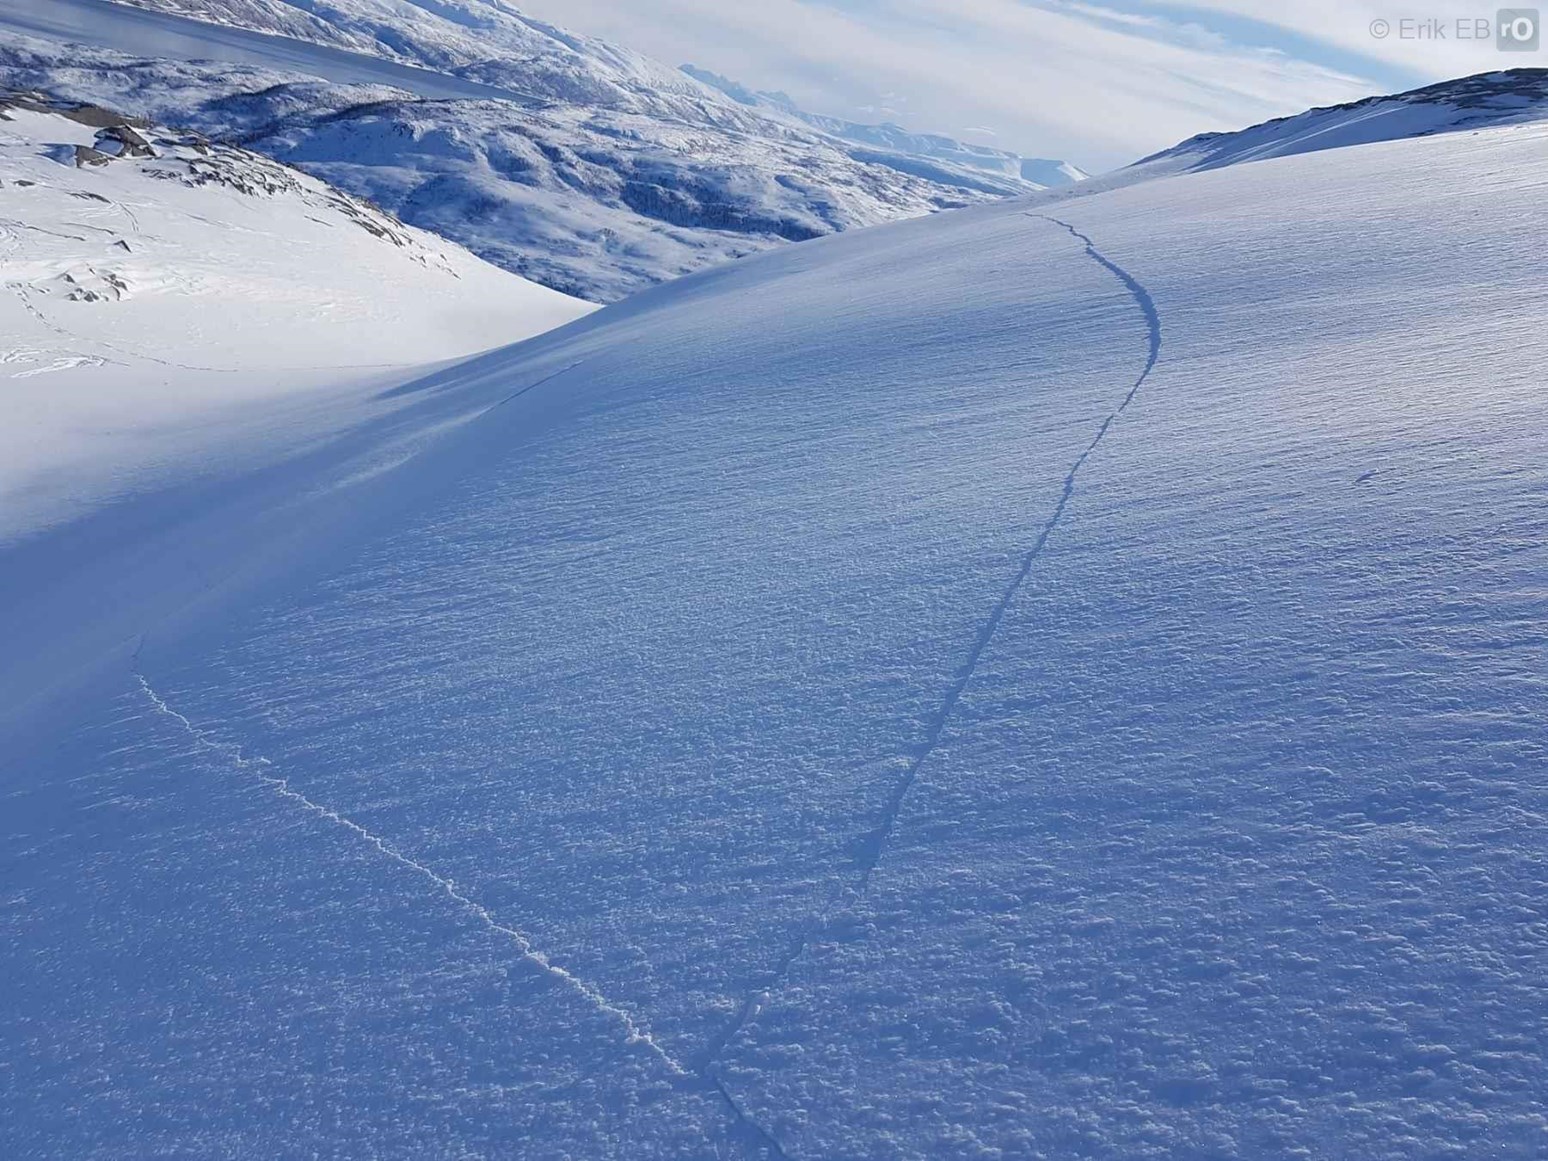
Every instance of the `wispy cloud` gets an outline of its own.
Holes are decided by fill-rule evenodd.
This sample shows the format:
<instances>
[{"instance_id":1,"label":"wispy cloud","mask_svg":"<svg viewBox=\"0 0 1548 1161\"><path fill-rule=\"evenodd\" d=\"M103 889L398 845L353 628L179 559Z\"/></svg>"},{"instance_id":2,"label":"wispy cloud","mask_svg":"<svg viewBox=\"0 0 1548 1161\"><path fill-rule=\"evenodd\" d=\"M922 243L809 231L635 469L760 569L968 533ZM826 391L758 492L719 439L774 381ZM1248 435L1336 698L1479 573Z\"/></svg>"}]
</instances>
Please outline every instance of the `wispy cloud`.
<instances>
[{"instance_id":1,"label":"wispy cloud","mask_svg":"<svg viewBox=\"0 0 1548 1161\"><path fill-rule=\"evenodd\" d=\"M689 60L758 88L783 89L808 108L871 120L884 108L914 129L947 131L965 124L995 134L998 143L1031 154L1066 157L1090 168L1117 165L1202 131L1234 128L1315 105L1347 100L1392 87L1395 75L1417 84L1428 73L1470 71L1463 53L1410 53L1369 36L1381 5L1330 0L1264 3L1253 0L1114 0L1108 3L1025 0L650 0L517 0L535 15L603 36L676 64Z\"/></svg>"},{"instance_id":2,"label":"wispy cloud","mask_svg":"<svg viewBox=\"0 0 1548 1161\"><path fill-rule=\"evenodd\" d=\"M1292 37L1299 43L1326 48L1406 74L1436 79L1519 65L1542 66L1542 56L1519 58L1503 56L1496 49L1491 26L1501 7L1523 6L1496 0L1292 0L1168 0L1167 8L1203 19L1231 19L1235 28L1252 29L1270 37ZM1372 33L1378 21L1383 25L1383 36Z\"/></svg>"}]
</instances>

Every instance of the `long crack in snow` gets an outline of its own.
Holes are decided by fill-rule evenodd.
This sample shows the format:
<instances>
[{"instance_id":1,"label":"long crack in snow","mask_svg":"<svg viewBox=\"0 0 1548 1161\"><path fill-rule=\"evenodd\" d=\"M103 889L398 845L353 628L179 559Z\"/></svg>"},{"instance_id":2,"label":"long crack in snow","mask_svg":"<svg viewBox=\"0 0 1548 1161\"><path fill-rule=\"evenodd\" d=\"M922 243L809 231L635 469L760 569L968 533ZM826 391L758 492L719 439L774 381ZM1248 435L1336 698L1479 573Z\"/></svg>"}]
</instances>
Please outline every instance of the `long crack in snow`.
<instances>
[{"instance_id":1,"label":"long crack in snow","mask_svg":"<svg viewBox=\"0 0 1548 1161\"><path fill-rule=\"evenodd\" d=\"M1114 423L1132 403L1159 358L1162 339L1159 315L1148 291L1124 269L1103 255L1089 238L1069 224L1046 215L1026 215L1058 225L1084 244L1087 256L1116 276L1140 308L1147 325L1147 357L1139 375L1115 409L1103 419L1095 434L1067 472L1057 504L1027 552L1023 555L1018 569L980 629L954 681L930 722L927 733L907 771L898 781L883 810L878 826L860 850L857 892L864 892L892 834L903 804L920 771L938 745L962 695L1006 613L1061 520L1073 496L1078 475Z\"/></svg>"},{"instance_id":2,"label":"long crack in snow","mask_svg":"<svg viewBox=\"0 0 1548 1161\"><path fill-rule=\"evenodd\" d=\"M906 772L897 781L882 810L878 825L861 847L857 862L858 874L852 887L835 892L835 899L853 899L863 894L894 832L902 807L922 768L938 746L964 692L1007 611L1060 522L1072 498L1079 473L1118 417L1131 405L1159 359L1162 342L1161 322L1151 294L1128 271L1102 254L1089 237L1060 219L1028 212L1027 216L1062 227L1085 246L1086 256L1116 276L1144 315L1147 331L1147 356L1140 373L1116 407L1107 415L1066 474L1059 499L978 633L942 702L929 721L927 732ZM734 1103L713 1069L722 1053L753 1020L764 1005L757 999L780 985L817 934L829 924L830 914L820 916L788 955L777 966L772 982L746 998L725 1032L711 1043L699 1071L717 1086L743 1119L778 1149L778 1144Z\"/></svg>"}]
</instances>

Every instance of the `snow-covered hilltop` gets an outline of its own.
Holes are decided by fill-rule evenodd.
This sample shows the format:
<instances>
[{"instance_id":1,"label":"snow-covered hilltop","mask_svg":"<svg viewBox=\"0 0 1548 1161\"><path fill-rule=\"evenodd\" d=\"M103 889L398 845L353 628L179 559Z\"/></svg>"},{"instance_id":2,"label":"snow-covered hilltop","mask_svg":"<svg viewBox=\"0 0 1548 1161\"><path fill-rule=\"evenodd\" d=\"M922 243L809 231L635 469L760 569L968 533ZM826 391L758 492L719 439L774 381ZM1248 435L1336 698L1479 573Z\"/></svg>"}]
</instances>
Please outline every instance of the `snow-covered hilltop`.
<instances>
[{"instance_id":1,"label":"snow-covered hilltop","mask_svg":"<svg viewBox=\"0 0 1548 1161\"><path fill-rule=\"evenodd\" d=\"M507 4L485 0L421 3L404 0L346 0L316 7L279 0L140 0L134 8L96 0L33 0L34 13L0 13L0 26L18 34L0 48L0 82L116 106L232 141L304 168L516 273L599 302L741 255L857 227L1029 192L1065 177L1052 171L1030 179L1014 166L995 173L965 151L955 157L928 136L883 146L856 136L865 128L746 106L716 89L634 53L532 20ZM447 91L452 83L479 87L477 92Z\"/></svg>"},{"instance_id":2,"label":"snow-covered hilltop","mask_svg":"<svg viewBox=\"0 0 1548 1161\"><path fill-rule=\"evenodd\" d=\"M260 458L278 446L290 453L350 417L363 397L422 373L423 366L521 339L587 313L587 305L490 267L464 251L264 156L93 106L77 106L30 93L0 91L0 372L7 418L0 426L0 537L13 537L85 513L116 497L205 472L210 457Z\"/></svg>"},{"instance_id":3,"label":"snow-covered hilltop","mask_svg":"<svg viewBox=\"0 0 1548 1161\"><path fill-rule=\"evenodd\" d=\"M1548 118L1548 68L1516 68L1451 80L1400 93L1311 110L1293 116L1274 119L1237 132L1201 134L1143 159L1120 173L1143 178L1166 172L1198 170L1307 152Z\"/></svg>"},{"instance_id":4,"label":"snow-covered hilltop","mask_svg":"<svg viewBox=\"0 0 1548 1161\"><path fill-rule=\"evenodd\" d=\"M204 488L132 497L91 518L0 551L0 1062L0 1155L93 1157L1084 1158L1536 1159L1548 1153L1548 856L1548 400L1542 244L1548 123L1489 125L982 205L764 253L648 291L550 333L369 396L385 408L275 469L216 463ZM24 163L64 188L55 228L121 230L116 211L67 191L120 174L33 149ZM401 249L344 220L307 238L346 238L409 262ZM57 312L131 309L140 297L80 302L57 293ZM1497 77L1456 86L1496 110ZM246 195L144 178L183 197Z\"/></svg>"}]
</instances>

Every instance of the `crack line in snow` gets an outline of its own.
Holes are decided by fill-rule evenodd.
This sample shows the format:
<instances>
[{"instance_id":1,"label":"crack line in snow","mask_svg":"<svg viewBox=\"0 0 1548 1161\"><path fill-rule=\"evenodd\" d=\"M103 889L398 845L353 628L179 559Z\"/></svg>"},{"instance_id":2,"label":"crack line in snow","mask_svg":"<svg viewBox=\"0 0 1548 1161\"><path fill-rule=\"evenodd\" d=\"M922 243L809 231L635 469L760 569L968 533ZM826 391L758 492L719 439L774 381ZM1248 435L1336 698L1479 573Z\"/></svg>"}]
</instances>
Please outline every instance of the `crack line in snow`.
<instances>
[{"instance_id":1,"label":"crack line in snow","mask_svg":"<svg viewBox=\"0 0 1548 1161\"><path fill-rule=\"evenodd\" d=\"M1062 227L1085 246L1087 255L1119 279L1139 306L1146 320L1148 336L1148 358L1136 381L1109 421L1123 411L1133 399L1159 358L1162 340L1160 318L1152 296L1129 272L1103 255L1088 236L1062 220L1046 215L1030 213L1026 216L1046 221ZM1099 441L1106 428L1105 424L1092 445ZM1083 455L1075 468L1085 459Z\"/></svg>"},{"instance_id":2,"label":"crack line in snow","mask_svg":"<svg viewBox=\"0 0 1548 1161\"><path fill-rule=\"evenodd\" d=\"M884 808L878 826L860 848L857 893L864 893L895 829L900 810L921 769L936 748L984 652L1072 500L1078 475L1112 425L1133 401L1158 360L1162 341L1159 316L1149 292L1126 271L1101 253L1089 237L1065 222L1043 214L1025 215L1060 226L1084 245L1087 256L1117 277L1140 308L1147 325L1147 358L1137 378L1114 410L1107 415L1065 475L1058 503L1021 560L1020 566L979 631L944 700L930 720L925 739L905 774L898 780Z\"/></svg>"},{"instance_id":3,"label":"crack line in snow","mask_svg":"<svg viewBox=\"0 0 1548 1161\"><path fill-rule=\"evenodd\" d=\"M1029 549L1023 555L1018 569L979 630L939 709L930 717L926 735L909 766L896 783L883 808L877 827L862 844L856 859L858 874L853 885L836 891L830 904L844 898L863 895L894 831L906 797L918 779L922 767L938 747L947 726L980 661L1009 608L1061 520L1073 496L1078 474L1119 416L1130 406L1158 360L1162 343L1160 318L1151 295L1132 275L1101 253L1089 237L1060 219L1030 212L1024 215L1062 227L1084 245L1086 255L1116 277L1138 305L1147 323L1147 358L1139 374L1117 406L1105 418L1064 477L1060 498ZM753 1023L763 1006L762 998L782 983L797 960L831 920L831 912L823 912L807 929L771 973L771 982L755 994L749 994L724 1032L710 1043L698 1071L715 1084L737 1112L741 1113L713 1069L719 1058L743 1030ZM776 1149L780 1148L767 1133L741 1114Z\"/></svg>"},{"instance_id":4,"label":"crack line in snow","mask_svg":"<svg viewBox=\"0 0 1548 1161\"><path fill-rule=\"evenodd\" d=\"M724 1082L719 1076L705 1071L704 1076L713 1087L729 1110L736 1126L742 1129L754 1148L762 1149L766 1157L772 1158L776 1161L789 1161L788 1155L777 1139L745 1111L732 1095Z\"/></svg>"},{"instance_id":5,"label":"crack line in snow","mask_svg":"<svg viewBox=\"0 0 1548 1161\"><path fill-rule=\"evenodd\" d=\"M492 931L513 942L523 958L572 989L599 1011L618 1020L627 1032L626 1043L644 1045L675 1076L687 1076L686 1071L628 1011L611 1002L594 987L550 959L520 931L497 921L486 908L466 895L452 881L393 847L389 842L359 824L293 789L285 778L264 772L271 765L266 758L247 758L236 744L220 742L169 705L154 689L137 667L133 674L155 711L174 720L204 749L223 756L240 770L246 771L282 797L317 816L346 829L386 857L420 875Z\"/></svg>"},{"instance_id":6,"label":"crack line in snow","mask_svg":"<svg viewBox=\"0 0 1548 1161\"><path fill-rule=\"evenodd\" d=\"M586 362L586 358L580 358L501 398L487 408L485 414L561 377Z\"/></svg>"}]
</instances>

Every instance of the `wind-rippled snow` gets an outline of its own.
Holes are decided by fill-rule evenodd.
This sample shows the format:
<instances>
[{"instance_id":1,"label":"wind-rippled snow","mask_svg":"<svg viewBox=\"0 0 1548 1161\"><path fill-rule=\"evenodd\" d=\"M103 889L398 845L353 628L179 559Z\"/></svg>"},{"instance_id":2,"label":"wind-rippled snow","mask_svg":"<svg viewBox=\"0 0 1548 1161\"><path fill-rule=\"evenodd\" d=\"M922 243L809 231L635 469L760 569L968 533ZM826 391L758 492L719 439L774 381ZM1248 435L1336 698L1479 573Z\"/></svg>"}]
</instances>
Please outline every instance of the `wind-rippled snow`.
<instances>
[{"instance_id":1,"label":"wind-rippled snow","mask_svg":"<svg viewBox=\"0 0 1548 1161\"><path fill-rule=\"evenodd\" d=\"M115 699L81 701L57 744L23 749L1 841L10 858L0 1035L12 1062L4 1131L21 1153L64 1139L76 1155L110 1155L130 1122L150 1152L561 1156L1538 1157L1545 1143L1544 718L1548 566L1541 336L1521 322L1548 307L1535 246L1497 222L1536 219L1548 134L1524 127L1300 157L1140 185L1058 205L989 207L807 245L667 287L474 366L461 381L493 408L374 486L402 502L352 549L189 635L148 636L138 664L165 713L126 672ZM437 883L446 883L586 989L554 976ZM250 759L318 809L297 809L230 759ZM617 1014L622 1012L688 1074L680 1077ZM407 867L318 810L378 837Z\"/></svg>"}]
</instances>

